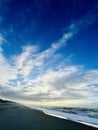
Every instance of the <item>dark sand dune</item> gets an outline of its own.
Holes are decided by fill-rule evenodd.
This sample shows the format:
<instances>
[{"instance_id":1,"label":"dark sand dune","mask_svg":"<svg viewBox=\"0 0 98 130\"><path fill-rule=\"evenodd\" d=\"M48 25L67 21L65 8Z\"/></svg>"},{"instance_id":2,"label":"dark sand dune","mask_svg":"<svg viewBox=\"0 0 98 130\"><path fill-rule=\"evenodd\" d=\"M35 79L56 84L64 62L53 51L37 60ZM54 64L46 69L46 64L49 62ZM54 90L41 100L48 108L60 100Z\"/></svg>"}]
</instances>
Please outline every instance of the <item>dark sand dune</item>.
<instances>
[{"instance_id":1,"label":"dark sand dune","mask_svg":"<svg viewBox=\"0 0 98 130\"><path fill-rule=\"evenodd\" d=\"M26 107L13 103L0 103L0 130L97 130L96 128L90 127L79 123L75 123L75 122L62 119L58 119L60 118L53 117L46 115L42 112L35 110L30 109Z\"/></svg>"}]
</instances>

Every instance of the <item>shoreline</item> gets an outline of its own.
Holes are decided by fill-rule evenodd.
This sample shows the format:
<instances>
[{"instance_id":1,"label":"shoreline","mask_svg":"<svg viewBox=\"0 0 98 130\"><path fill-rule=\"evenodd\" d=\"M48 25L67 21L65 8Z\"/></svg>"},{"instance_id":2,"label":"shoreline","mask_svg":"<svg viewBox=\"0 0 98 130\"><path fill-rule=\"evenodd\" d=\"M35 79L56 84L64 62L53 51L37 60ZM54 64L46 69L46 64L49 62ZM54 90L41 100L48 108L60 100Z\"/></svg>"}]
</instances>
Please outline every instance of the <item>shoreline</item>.
<instances>
[{"instance_id":1,"label":"shoreline","mask_svg":"<svg viewBox=\"0 0 98 130\"><path fill-rule=\"evenodd\" d=\"M69 120L82 124L96 128L98 128L98 125L96 125L84 122L80 121L82 122L73 120L67 118L66 116L66 118L61 116L49 113L45 112L44 111L45 114L51 116L63 119L68 120Z\"/></svg>"},{"instance_id":2,"label":"shoreline","mask_svg":"<svg viewBox=\"0 0 98 130\"><path fill-rule=\"evenodd\" d=\"M46 114L42 111L41 110L37 110L33 108L26 106L13 103L14 104L10 104L4 103L6 104L0 104L0 130L74 130L72 129L79 130L97 130L96 128L89 126L78 123L71 120L64 119L58 118L51 116L50 116Z\"/></svg>"},{"instance_id":3,"label":"shoreline","mask_svg":"<svg viewBox=\"0 0 98 130\"><path fill-rule=\"evenodd\" d=\"M35 108L31 107L30 107L28 108L34 109L40 111L41 111L47 115L52 116L58 118L67 120L76 122L82 124L96 128L98 128L98 125L96 124L91 123L87 122L80 120L82 121L72 119L59 114L51 113L51 111L52 110L44 109L40 108L42 109L38 108L33 107ZM49 113L49 111L50 111L50 112ZM60 111L60 113L61 113L61 112ZM77 115L76 114L76 116L77 116Z\"/></svg>"}]
</instances>

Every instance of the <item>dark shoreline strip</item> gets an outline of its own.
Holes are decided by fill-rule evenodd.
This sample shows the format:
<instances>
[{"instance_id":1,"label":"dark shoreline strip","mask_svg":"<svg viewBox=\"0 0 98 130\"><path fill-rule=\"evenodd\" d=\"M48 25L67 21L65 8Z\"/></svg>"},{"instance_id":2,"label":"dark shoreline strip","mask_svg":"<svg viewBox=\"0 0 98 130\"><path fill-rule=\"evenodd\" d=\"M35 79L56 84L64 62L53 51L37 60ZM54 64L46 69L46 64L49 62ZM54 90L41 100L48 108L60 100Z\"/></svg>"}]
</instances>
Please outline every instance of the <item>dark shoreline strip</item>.
<instances>
[{"instance_id":1,"label":"dark shoreline strip","mask_svg":"<svg viewBox=\"0 0 98 130\"><path fill-rule=\"evenodd\" d=\"M55 117L49 116L40 111L32 109L31 109L27 107L15 104L3 105L3 104L1 105L0 103L0 108L5 109L2 111L0 111L0 130L74 130L72 129L77 130L97 130L97 128L95 128L85 125L79 123L64 119L57 118Z\"/></svg>"}]
</instances>

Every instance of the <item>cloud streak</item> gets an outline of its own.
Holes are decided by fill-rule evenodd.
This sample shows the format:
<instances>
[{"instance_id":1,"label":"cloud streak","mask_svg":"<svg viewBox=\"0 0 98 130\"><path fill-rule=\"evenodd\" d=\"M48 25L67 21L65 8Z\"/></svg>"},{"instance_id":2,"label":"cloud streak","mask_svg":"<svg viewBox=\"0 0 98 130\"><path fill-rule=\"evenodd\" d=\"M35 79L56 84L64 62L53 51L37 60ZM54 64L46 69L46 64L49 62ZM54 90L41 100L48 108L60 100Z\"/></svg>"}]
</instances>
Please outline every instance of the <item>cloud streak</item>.
<instances>
[{"instance_id":1,"label":"cloud streak","mask_svg":"<svg viewBox=\"0 0 98 130\"><path fill-rule=\"evenodd\" d=\"M84 26L88 26L95 21L91 19L95 19L95 17L91 18L90 17L90 24L89 21L89 17L92 15L87 14L83 19L75 24L71 25L69 28L69 32L63 34L63 36L57 41L52 43L50 47L48 49L41 51L39 46L29 45L22 47L22 49L21 53L17 55L13 55L10 59L5 59L7 58L3 55L3 51L2 44L7 41L2 37L4 36L0 35L0 51L0 74L1 72L0 79L0 96L3 97L15 100L34 102L46 103L47 102L56 103L54 102L59 103L62 105L70 105L72 102L72 105L76 105L78 106L86 103L92 96L92 99L98 98L97 94L98 92L98 70L87 70L84 66L80 66L72 64L68 64L67 60L71 58L66 57L62 59L63 55L59 54L58 50L62 48L63 46L67 45L67 41L71 39L82 27L84 23L88 23ZM96 107L98 107L98 103L96 103ZM93 99L91 103L92 105L93 101ZM93 14L93 10L92 13L89 14ZM89 102L88 105L90 105Z\"/></svg>"},{"instance_id":2,"label":"cloud streak","mask_svg":"<svg viewBox=\"0 0 98 130\"><path fill-rule=\"evenodd\" d=\"M79 20L74 23L71 24L68 29L71 30L75 33L80 32L78 31L82 30L91 25L95 22L96 22L96 21L98 18L98 12L97 14L98 10L98 4L96 5L95 5L93 9L89 11L88 12L83 18Z\"/></svg>"}]
</instances>

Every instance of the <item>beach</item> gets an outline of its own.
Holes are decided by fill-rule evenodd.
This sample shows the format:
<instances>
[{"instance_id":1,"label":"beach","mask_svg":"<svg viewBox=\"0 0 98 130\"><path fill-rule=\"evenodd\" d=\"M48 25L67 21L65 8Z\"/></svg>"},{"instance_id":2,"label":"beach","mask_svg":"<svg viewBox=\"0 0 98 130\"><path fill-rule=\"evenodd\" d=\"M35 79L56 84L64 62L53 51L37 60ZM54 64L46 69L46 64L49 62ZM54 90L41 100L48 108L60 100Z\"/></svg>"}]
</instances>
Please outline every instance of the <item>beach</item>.
<instances>
[{"instance_id":1,"label":"beach","mask_svg":"<svg viewBox=\"0 0 98 130\"><path fill-rule=\"evenodd\" d=\"M0 103L0 130L74 130L72 129L77 130L97 130L97 128L92 127L75 122L68 120L58 118L50 116L49 116L45 114L41 111L36 110L32 109L29 108L16 103Z\"/></svg>"}]
</instances>

